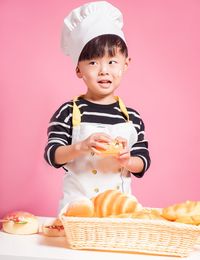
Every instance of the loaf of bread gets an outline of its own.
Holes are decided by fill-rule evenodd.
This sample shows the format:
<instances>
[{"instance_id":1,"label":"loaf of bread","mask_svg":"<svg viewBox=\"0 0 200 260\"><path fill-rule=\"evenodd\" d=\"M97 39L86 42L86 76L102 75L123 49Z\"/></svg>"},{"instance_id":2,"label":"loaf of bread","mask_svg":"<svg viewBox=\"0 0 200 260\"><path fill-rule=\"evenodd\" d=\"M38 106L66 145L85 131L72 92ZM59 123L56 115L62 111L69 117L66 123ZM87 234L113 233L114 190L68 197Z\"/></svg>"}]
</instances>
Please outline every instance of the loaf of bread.
<instances>
[{"instance_id":1,"label":"loaf of bread","mask_svg":"<svg viewBox=\"0 0 200 260\"><path fill-rule=\"evenodd\" d=\"M140 209L141 207L136 198L132 195L121 193L120 191L114 190L107 190L104 192L99 194L94 198L92 200L94 204L94 213L96 217L106 217L112 215L117 215L127 213L132 213L135 211Z\"/></svg>"},{"instance_id":2,"label":"loaf of bread","mask_svg":"<svg viewBox=\"0 0 200 260\"><path fill-rule=\"evenodd\" d=\"M200 201L186 201L186 202L175 204L165 208L163 208L162 212L162 216L167 219L171 221L181 222L182 223L199 225L200 223Z\"/></svg>"}]
</instances>

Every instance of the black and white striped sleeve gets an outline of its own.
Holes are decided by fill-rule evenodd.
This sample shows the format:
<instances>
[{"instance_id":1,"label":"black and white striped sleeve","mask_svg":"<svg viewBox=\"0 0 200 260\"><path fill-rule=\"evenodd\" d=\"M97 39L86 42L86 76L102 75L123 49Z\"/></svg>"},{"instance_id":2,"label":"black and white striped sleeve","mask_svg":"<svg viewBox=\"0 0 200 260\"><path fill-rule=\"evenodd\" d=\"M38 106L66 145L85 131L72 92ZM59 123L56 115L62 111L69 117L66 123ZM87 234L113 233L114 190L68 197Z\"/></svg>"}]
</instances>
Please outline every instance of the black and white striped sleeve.
<instances>
[{"instance_id":1,"label":"black and white striped sleeve","mask_svg":"<svg viewBox=\"0 0 200 260\"><path fill-rule=\"evenodd\" d=\"M72 102L68 102L63 105L55 112L50 121L49 124L47 134L48 132L48 140L47 144L45 148L44 157L48 164L57 168L61 167L63 165L59 165L55 163L55 153L56 149L60 146L65 146L71 144L72 134Z\"/></svg>"},{"instance_id":2,"label":"black and white striped sleeve","mask_svg":"<svg viewBox=\"0 0 200 260\"><path fill-rule=\"evenodd\" d=\"M131 156L135 156L140 157L143 161L144 165L143 170L139 173L133 173L133 175L139 178L143 176L144 174L148 169L150 165L151 161L148 148L148 142L145 137L145 128L143 120L141 119L139 114L136 111L135 114L136 115L133 123L135 124L135 127L137 131L138 139L136 143L132 146L131 151Z\"/></svg>"}]
</instances>

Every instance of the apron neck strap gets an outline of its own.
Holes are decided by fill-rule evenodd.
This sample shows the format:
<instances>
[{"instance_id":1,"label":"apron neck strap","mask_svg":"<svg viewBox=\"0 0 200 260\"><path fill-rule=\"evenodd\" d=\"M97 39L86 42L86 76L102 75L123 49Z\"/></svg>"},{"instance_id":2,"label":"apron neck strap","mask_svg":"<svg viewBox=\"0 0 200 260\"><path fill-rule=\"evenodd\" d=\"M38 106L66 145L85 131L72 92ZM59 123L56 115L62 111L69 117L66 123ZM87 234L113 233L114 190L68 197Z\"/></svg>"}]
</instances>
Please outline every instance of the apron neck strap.
<instances>
[{"instance_id":1,"label":"apron neck strap","mask_svg":"<svg viewBox=\"0 0 200 260\"><path fill-rule=\"evenodd\" d=\"M118 101L121 112L125 115L127 121L129 121L129 115L125 105L121 98L117 96L115 96L115 99Z\"/></svg>"},{"instance_id":2,"label":"apron neck strap","mask_svg":"<svg viewBox=\"0 0 200 260\"><path fill-rule=\"evenodd\" d=\"M83 95L79 95L81 96L78 96L73 99L73 105L72 120L72 125L73 127L76 126L80 125L81 119L81 114L79 109L76 103L77 100L79 100L77 99Z\"/></svg>"},{"instance_id":3,"label":"apron neck strap","mask_svg":"<svg viewBox=\"0 0 200 260\"><path fill-rule=\"evenodd\" d=\"M75 97L73 100L73 104L72 121L72 125L75 126L76 126L80 125L81 121L81 114L79 109L76 103L76 102L78 99L79 98L83 96L84 95L82 95ZM128 112L125 105L124 104L121 98L117 96L115 96L116 101L118 101L121 112L125 115L127 121L129 121L129 117Z\"/></svg>"}]
</instances>

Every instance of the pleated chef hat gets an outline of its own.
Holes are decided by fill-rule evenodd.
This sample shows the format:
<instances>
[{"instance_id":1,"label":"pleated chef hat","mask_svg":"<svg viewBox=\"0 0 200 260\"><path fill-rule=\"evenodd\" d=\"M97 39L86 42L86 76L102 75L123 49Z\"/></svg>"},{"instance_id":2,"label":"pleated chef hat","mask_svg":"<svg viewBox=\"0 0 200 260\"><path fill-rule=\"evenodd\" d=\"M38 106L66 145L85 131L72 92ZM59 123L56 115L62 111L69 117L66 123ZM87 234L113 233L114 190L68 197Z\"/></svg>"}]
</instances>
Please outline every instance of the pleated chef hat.
<instances>
[{"instance_id":1,"label":"pleated chef hat","mask_svg":"<svg viewBox=\"0 0 200 260\"><path fill-rule=\"evenodd\" d=\"M125 41L124 35L122 31L123 23L123 18L121 12L115 7L109 3L105 1L99 1L97 2L93 2L87 3L71 11L68 16L64 20L64 24L62 32L61 43L61 47L65 55L69 55L72 59L76 66L77 65L79 57L83 48L90 40L98 36L106 34L112 34L117 35Z\"/></svg>"}]
</instances>

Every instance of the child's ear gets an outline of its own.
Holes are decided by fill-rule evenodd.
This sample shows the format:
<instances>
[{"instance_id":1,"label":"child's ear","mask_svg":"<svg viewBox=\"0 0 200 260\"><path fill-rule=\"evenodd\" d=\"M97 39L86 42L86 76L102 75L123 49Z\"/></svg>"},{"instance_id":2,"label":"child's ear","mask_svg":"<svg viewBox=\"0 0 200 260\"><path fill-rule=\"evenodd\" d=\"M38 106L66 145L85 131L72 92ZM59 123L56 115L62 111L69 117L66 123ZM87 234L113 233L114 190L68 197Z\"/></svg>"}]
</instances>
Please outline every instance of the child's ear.
<instances>
[{"instance_id":1,"label":"child's ear","mask_svg":"<svg viewBox=\"0 0 200 260\"><path fill-rule=\"evenodd\" d=\"M76 74L78 78L82 78L82 75L78 66L76 68Z\"/></svg>"},{"instance_id":2,"label":"child's ear","mask_svg":"<svg viewBox=\"0 0 200 260\"><path fill-rule=\"evenodd\" d=\"M127 70L129 65L131 61L131 58L129 57L127 57L125 61L124 70L126 71Z\"/></svg>"}]
</instances>

